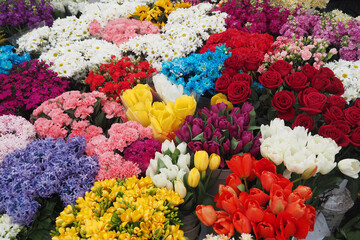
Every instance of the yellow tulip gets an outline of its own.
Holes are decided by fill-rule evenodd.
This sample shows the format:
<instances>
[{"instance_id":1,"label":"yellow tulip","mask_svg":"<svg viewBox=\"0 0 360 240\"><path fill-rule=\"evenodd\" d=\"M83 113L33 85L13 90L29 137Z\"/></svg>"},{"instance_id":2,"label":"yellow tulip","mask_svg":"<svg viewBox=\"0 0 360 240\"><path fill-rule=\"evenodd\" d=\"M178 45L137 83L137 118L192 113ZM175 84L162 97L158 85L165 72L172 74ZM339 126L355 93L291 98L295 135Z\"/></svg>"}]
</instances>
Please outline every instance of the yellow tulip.
<instances>
[{"instance_id":1,"label":"yellow tulip","mask_svg":"<svg viewBox=\"0 0 360 240\"><path fill-rule=\"evenodd\" d=\"M188 179L188 185L193 188L196 188L198 186L200 179L200 173L198 169L197 168L193 168L189 173L188 177L187 181Z\"/></svg>"},{"instance_id":2,"label":"yellow tulip","mask_svg":"<svg viewBox=\"0 0 360 240\"><path fill-rule=\"evenodd\" d=\"M193 96L183 95L179 98L178 98L175 100L174 109L175 116L180 119L183 120L185 119L187 115L193 115L195 112L197 104Z\"/></svg>"},{"instance_id":3,"label":"yellow tulip","mask_svg":"<svg viewBox=\"0 0 360 240\"><path fill-rule=\"evenodd\" d=\"M218 168L220 164L221 160L220 156L215 153L213 153L210 155L209 162L209 167L211 171L213 171L217 169L218 169Z\"/></svg>"},{"instance_id":4,"label":"yellow tulip","mask_svg":"<svg viewBox=\"0 0 360 240\"><path fill-rule=\"evenodd\" d=\"M175 130L174 125L176 118L172 113L168 111L168 109L165 104L166 103L160 102L155 102L151 108L150 110L150 114L149 116L151 125L149 126L153 129L155 138L163 140L165 140L169 134L173 132Z\"/></svg>"},{"instance_id":5,"label":"yellow tulip","mask_svg":"<svg viewBox=\"0 0 360 240\"><path fill-rule=\"evenodd\" d=\"M229 110L232 110L233 106L233 104L229 101L228 100L225 94L221 93L219 93L215 95L211 98L211 105L214 105L222 102L226 104Z\"/></svg>"},{"instance_id":6,"label":"yellow tulip","mask_svg":"<svg viewBox=\"0 0 360 240\"><path fill-rule=\"evenodd\" d=\"M147 101L148 102L139 102L134 105L133 106L128 108L126 112L126 115L129 121L130 120L136 121L140 123L145 127L149 126L150 122L149 116L149 112L151 107L151 102Z\"/></svg>"},{"instance_id":7,"label":"yellow tulip","mask_svg":"<svg viewBox=\"0 0 360 240\"><path fill-rule=\"evenodd\" d=\"M205 171L207 168L209 164L209 157L207 152L203 150L195 152L194 159L194 163L196 168L200 171Z\"/></svg>"},{"instance_id":8,"label":"yellow tulip","mask_svg":"<svg viewBox=\"0 0 360 240\"><path fill-rule=\"evenodd\" d=\"M141 102L143 103L148 101L151 102L153 101L153 97L149 86L147 85L142 84L138 84L132 89L128 89L123 93L121 97L125 107L131 107L135 105L137 103Z\"/></svg>"}]
</instances>

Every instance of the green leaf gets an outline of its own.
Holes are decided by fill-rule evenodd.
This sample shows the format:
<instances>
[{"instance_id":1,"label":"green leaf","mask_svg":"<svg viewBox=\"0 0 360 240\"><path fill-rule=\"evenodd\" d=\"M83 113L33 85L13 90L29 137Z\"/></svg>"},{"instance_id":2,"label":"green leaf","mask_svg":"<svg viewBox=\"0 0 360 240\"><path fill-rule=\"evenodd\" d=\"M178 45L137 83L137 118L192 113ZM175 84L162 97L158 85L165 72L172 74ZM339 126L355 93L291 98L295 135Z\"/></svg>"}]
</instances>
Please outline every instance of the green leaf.
<instances>
[{"instance_id":1,"label":"green leaf","mask_svg":"<svg viewBox=\"0 0 360 240\"><path fill-rule=\"evenodd\" d=\"M260 126L250 126L245 130L251 131L255 130L259 130L260 128Z\"/></svg>"},{"instance_id":2,"label":"green leaf","mask_svg":"<svg viewBox=\"0 0 360 240\"><path fill-rule=\"evenodd\" d=\"M249 142L244 146L242 151L245 153L250 151L248 150L252 149L251 148L253 142L251 141Z\"/></svg>"},{"instance_id":3,"label":"green leaf","mask_svg":"<svg viewBox=\"0 0 360 240\"><path fill-rule=\"evenodd\" d=\"M259 98L259 101L265 101L268 97L268 96L266 93L265 95L261 95Z\"/></svg>"},{"instance_id":4,"label":"green leaf","mask_svg":"<svg viewBox=\"0 0 360 240\"><path fill-rule=\"evenodd\" d=\"M225 130L221 130L222 135L226 137L227 138L229 138L229 130L223 129Z\"/></svg>"},{"instance_id":5,"label":"green leaf","mask_svg":"<svg viewBox=\"0 0 360 240\"><path fill-rule=\"evenodd\" d=\"M162 160L163 159L158 159L157 164L157 171L160 172L158 171L162 168L166 168L166 166Z\"/></svg>"},{"instance_id":6,"label":"green leaf","mask_svg":"<svg viewBox=\"0 0 360 240\"><path fill-rule=\"evenodd\" d=\"M230 144L231 142L231 150L235 150L239 142L240 141L237 141L234 137L232 138Z\"/></svg>"},{"instance_id":7,"label":"green leaf","mask_svg":"<svg viewBox=\"0 0 360 240\"><path fill-rule=\"evenodd\" d=\"M98 126L102 126L103 121L105 117L105 113L104 112L100 112L95 118L94 121L94 125Z\"/></svg>"},{"instance_id":8,"label":"green leaf","mask_svg":"<svg viewBox=\"0 0 360 240\"><path fill-rule=\"evenodd\" d=\"M249 125L250 126L254 126L256 122L256 114L255 109L253 109L250 111L250 115L251 119Z\"/></svg>"},{"instance_id":9,"label":"green leaf","mask_svg":"<svg viewBox=\"0 0 360 240\"><path fill-rule=\"evenodd\" d=\"M198 187L198 199L203 199L205 197L206 191L204 186L202 182L200 180Z\"/></svg>"},{"instance_id":10,"label":"green leaf","mask_svg":"<svg viewBox=\"0 0 360 240\"><path fill-rule=\"evenodd\" d=\"M192 141L201 141L202 143L205 142L205 138L203 136L203 132L199 134L193 138L192 137Z\"/></svg>"}]
</instances>

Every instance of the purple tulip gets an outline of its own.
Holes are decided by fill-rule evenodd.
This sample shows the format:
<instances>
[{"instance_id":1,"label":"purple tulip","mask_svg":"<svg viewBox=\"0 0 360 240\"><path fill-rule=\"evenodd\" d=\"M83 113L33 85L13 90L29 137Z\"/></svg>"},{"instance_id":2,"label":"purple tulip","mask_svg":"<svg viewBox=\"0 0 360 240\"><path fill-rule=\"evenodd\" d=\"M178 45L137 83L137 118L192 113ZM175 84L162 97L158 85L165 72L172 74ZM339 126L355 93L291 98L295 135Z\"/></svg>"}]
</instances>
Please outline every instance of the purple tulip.
<instances>
[{"instance_id":1,"label":"purple tulip","mask_svg":"<svg viewBox=\"0 0 360 240\"><path fill-rule=\"evenodd\" d=\"M191 136L189 128L185 122L184 122L181 127L177 130L175 130L175 133L177 137L181 140L185 142L189 142L191 140Z\"/></svg>"},{"instance_id":2,"label":"purple tulip","mask_svg":"<svg viewBox=\"0 0 360 240\"><path fill-rule=\"evenodd\" d=\"M244 112L248 113L255 108L253 106L252 104L248 102L244 102L242 106L240 112L242 113L246 113Z\"/></svg>"},{"instance_id":3,"label":"purple tulip","mask_svg":"<svg viewBox=\"0 0 360 240\"><path fill-rule=\"evenodd\" d=\"M241 134L241 139L243 143L244 146L248 143L254 139L254 137L251 131L243 131Z\"/></svg>"},{"instance_id":4,"label":"purple tulip","mask_svg":"<svg viewBox=\"0 0 360 240\"><path fill-rule=\"evenodd\" d=\"M241 113L241 115L244 119L244 126L248 126L250 122L251 118L249 113L247 112L243 113Z\"/></svg>"},{"instance_id":5,"label":"purple tulip","mask_svg":"<svg viewBox=\"0 0 360 240\"><path fill-rule=\"evenodd\" d=\"M223 136L220 130L220 128L219 130L218 128L214 130L213 134L212 139L217 139L218 142Z\"/></svg>"},{"instance_id":6,"label":"purple tulip","mask_svg":"<svg viewBox=\"0 0 360 240\"><path fill-rule=\"evenodd\" d=\"M256 156L259 153L260 149L261 141L260 143L261 136L262 138L261 134L255 138L253 142L252 146L249 152L250 152L252 156Z\"/></svg>"},{"instance_id":7,"label":"purple tulip","mask_svg":"<svg viewBox=\"0 0 360 240\"><path fill-rule=\"evenodd\" d=\"M209 153L209 154L214 153L218 154L219 156L220 152L220 144L215 141L208 141L204 142L203 146L205 151Z\"/></svg>"},{"instance_id":8,"label":"purple tulip","mask_svg":"<svg viewBox=\"0 0 360 240\"><path fill-rule=\"evenodd\" d=\"M232 139L234 137L236 138L238 136L239 128L237 125L232 125L231 127L230 125L229 132L229 139Z\"/></svg>"},{"instance_id":9,"label":"purple tulip","mask_svg":"<svg viewBox=\"0 0 360 240\"><path fill-rule=\"evenodd\" d=\"M245 118L242 116L236 115L238 116L232 116L233 118L233 125L234 125L239 127L241 131L243 131L245 126L244 121L245 123Z\"/></svg>"},{"instance_id":10,"label":"purple tulip","mask_svg":"<svg viewBox=\"0 0 360 240\"><path fill-rule=\"evenodd\" d=\"M212 128L210 124L209 124L205 126L204 131L203 137L207 140L210 140L212 137Z\"/></svg>"},{"instance_id":11,"label":"purple tulip","mask_svg":"<svg viewBox=\"0 0 360 240\"><path fill-rule=\"evenodd\" d=\"M226 139L222 144L224 151L224 153L225 155L230 153L231 147L231 143L229 139Z\"/></svg>"},{"instance_id":12,"label":"purple tulip","mask_svg":"<svg viewBox=\"0 0 360 240\"><path fill-rule=\"evenodd\" d=\"M236 154L240 152L241 152L242 149L244 145L243 144L242 140L240 139L236 140L238 141L238 143L234 150L231 151L231 154Z\"/></svg>"},{"instance_id":13,"label":"purple tulip","mask_svg":"<svg viewBox=\"0 0 360 240\"><path fill-rule=\"evenodd\" d=\"M194 117L191 115L187 115L184 121L184 124L187 124L192 125L193 123Z\"/></svg>"},{"instance_id":14,"label":"purple tulip","mask_svg":"<svg viewBox=\"0 0 360 240\"><path fill-rule=\"evenodd\" d=\"M227 105L224 103L222 102L217 104L211 105L211 111L217 113L224 110L224 108L227 108Z\"/></svg>"},{"instance_id":15,"label":"purple tulip","mask_svg":"<svg viewBox=\"0 0 360 240\"><path fill-rule=\"evenodd\" d=\"M208 118L211 114L211 111L207 108L206 107L198 111L198 115L201 116L203 114L205 114Z\"/></svg>"},{"instance_id":16,"label":"purple tulip","mask_svg":"<svg viewBox=\"0 0 360 240\"><path fill-rule=\"evenodd\" d=\"M202 119L198 118L197 118L193 120L193 123L191 131L192 131L192 136L193 138L197 136L198 135L203 132L204 128L204 123Z\"/></svg>"},{"instance_id":17,"label":"purple tulip","mask_svg":"<svg viewBox=\"0 0 360 240\"><path fill-rule=\"evenodd\" d=\"M204 150L203 145L200 141L195 141L197 142L190 142L189 141L188 146L191 150L191 151L195 153L197 151Z\"/></svg>"},{"instance_id":18,"label":"purple tulip","mask_svg":"<svg viewBox=\"0 0 360 240\"><path fill-rule=\"evenodd\" d=\"M234 107L231 111L230 115L231 114L236 114L240 113L240 108L238 107Z\"/></svg>"}]
</instances>

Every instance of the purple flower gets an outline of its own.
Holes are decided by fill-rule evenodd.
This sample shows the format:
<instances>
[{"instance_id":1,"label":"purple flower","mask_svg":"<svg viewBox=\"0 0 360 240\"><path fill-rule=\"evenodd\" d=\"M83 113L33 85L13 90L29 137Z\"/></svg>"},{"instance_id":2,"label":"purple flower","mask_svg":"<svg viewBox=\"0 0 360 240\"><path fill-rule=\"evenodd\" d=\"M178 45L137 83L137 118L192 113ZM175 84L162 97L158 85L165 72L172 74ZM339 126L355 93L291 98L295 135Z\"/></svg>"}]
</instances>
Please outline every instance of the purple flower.
<instances>
[{"instance_id":1,"label":"purple flower","mask_svg":"<svg viewBox=\"0 0 360 240\"><path fill-rule=\"evenodd\" d=\"M241 139L236 140L238 141L238 143L235 148L235 149L231 151L231 154L235 154L240 153L244 145Z\"/></svg>"},{"instance_id":2,"label":"purple flower","mask_svg":"<svg viewBox=\"0 0 360 240\"><path fill-rule=\"evenodd\" d=\"M211 105L211 111L217 113L218 113L224 110L225 107L227 110L227 105L224 103L222 102L217 104Z\"/></svg>"},{"instance_id":3,"label":"purple flower","mask_svg":"<svg viewBox=\"0 0 360 240\"><path fill-rule=\"evenodd\" d=\"M218 129L215 129L212 135L212 139L217 140L215 141L220 141L221 138L223 138L223 134L221 133L220 129L216 128Z\"/></svg>"},{"instance_id":4,"label":"purple flower","mask_svg":"<svg viewBox=\"0 0 360 240\"><path fill-rule=\"evenodd\" d=\"M208 153L210 154L215 153L219 155L220 153L220 147L221 145L215 141L205 141L203 145L204 150Z\"/></svg>"},{"instance_id":5,"label":"purple flower","mask_svg":"<svg viewBox=\"0 0 360 240\"><path fill-rule=\"evenodd\" d=\"M244 102L241 108L240 112L243 113L250 113L250 110L251 112L254 108L252 104L248 102Z\"/></svg>"},{"instance_id":6,"label":"purple flower","mask_svg":"<svg viewBox=\"0 0 360 240\"><path fill-rule=\"evenodd\" d=\"M261 141L260 143L261 135L261 134L257 136L254 140L251 148L249 152L252 156L257 156L257 155L260 151Z\"/></svg>"},{"instance_id":7,"label":"purple flower","mask_svg":"<svg viewBox=\"0 0 360 240\"><path fill-rule=\"evenodd\" d=\"M190 130L187 124L186 123L185 121L178 130L175 130L175 133L176 135L181 141L188 142L191 140L191 135Z\"/></svg>"},{"instance_id":8,"label":"purple flower","mask_svg":"<svg viewBox=\"0 0 360 240\"><path fill-rule=\"evenodd\" d=\"M193 120L193 124L191 129L191 134L193 138L197 136L198 135L203 132L204 128L204 123L202 119L201 118L197 118Z\"/></svg>"},{"instance_id":9,"label":"purple flower","mask_svg":"<svg viewBox=\"0 0 360 240\"><path fill-rule=\"evenodd\" d=\"M215 127L219 128L221 130L230 130L230 127L231 125L226 116L222 116L218 118L215 122Z\"/></svg>"},{"instance_id":10,"label":"purple flower","mask_svg":"<svg viewBox=\"0 0 360 240\"><path fill-rule=\"evenodd\" d=\"M241 140L244 146L254 139L254 137L252 133L253 132L247 131L243 131L241 134Z\"/></svg>"},{"instance_id":11,"label":"purple flower","mask_svg":"<svg viewBox=\"0 0 360 240\"><path fill-rule=\"evenodd\" d=\"M231 147L231 143L229 139L225 139L223 143L222 144L222 145L224 152L225 155L230 153Z\"/></svg>"},{"instance_id":12,"label":"purple flower","mask_svg":"<svg viewBox=\"0 0 360 240\"><path fill-rule=\"evenodd\" d=\"M189 141L188 146L191 150L191 151L195 153L197 151L204 150L203 145L200 141L195 141L197 142L190 142Z\"/></svg>"},{"instance_id":13,"label":"purple flower","mask_svg":"<svg viewBox=\"0 0 360 240\"><path fill-rule=\"evenodd\" d=\"M203 137L207 140L210 140L212 137L212 128L210 124L207 124L204 129Z\"/></svg>"}]
</instances>

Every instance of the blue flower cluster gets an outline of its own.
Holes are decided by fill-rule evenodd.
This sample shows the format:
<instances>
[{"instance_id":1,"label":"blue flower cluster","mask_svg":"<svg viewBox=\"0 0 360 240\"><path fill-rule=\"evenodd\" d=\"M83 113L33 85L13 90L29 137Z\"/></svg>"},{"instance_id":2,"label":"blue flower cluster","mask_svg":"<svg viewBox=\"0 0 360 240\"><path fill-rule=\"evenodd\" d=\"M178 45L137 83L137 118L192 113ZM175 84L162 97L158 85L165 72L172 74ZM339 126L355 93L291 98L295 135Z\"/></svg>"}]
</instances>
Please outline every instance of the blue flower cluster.
<instances>
[{"instance_id":1,"label":"blue flower cluster","mask_svg":"<svg viewBox=\"0 0 360 240\"><path fill-rule=\"evenodd\" d=\"M53 140L49 139L42 139L36 140L29 144L24 150L20 150L6 156L0 168L0 214L6 213L14 218L14 222L21 224L28 225L34 221L36 212L41 205L35 200L38 198L48 198L55 194L59 194L61 199L66 205L75 202L78 197L83 196L92 187L99 168L97 159L85 155L86 143L85 139L81 137L74 137L66 141L62 139Z\"/></svg>"},{"instance_id":2,"label":"blue flower cluster","mask_svg":"<svg viewBox=\"0 0 360 240\"><path fill-rule=\"evenodd\" d=\"M0 74L9 74L9 70L11 70L14 64L15 65L20 64L24 62L25 61L29 61L30 59L30 55L27 53L26 52L23 56L19 56L11 50L15 48L11 45L0 46Z\"/></svg>"},{"instance_id":3,"label":"blue flower cluster","mask_svg":"<svg viewBox=\"0 0 360 240\"><path fill-rule=\"evenodd\" d=\"M181 58L177 58L171 61L163 62L162 67L162 73L168 77L172 82L178 85L183 85L185 94L196 93L200 95L207 91L211 91L214 89L214 85L215 81L219 78L224 67L224 62L227 58L231 56L231 52L229 52L225 45L217 46L215 53L209 50L203 54L199 54L193 53L186 57Z\"/></svg>"}]
</instances>

